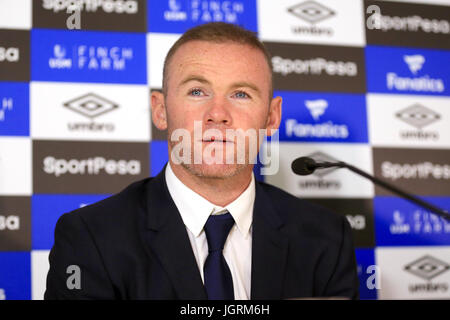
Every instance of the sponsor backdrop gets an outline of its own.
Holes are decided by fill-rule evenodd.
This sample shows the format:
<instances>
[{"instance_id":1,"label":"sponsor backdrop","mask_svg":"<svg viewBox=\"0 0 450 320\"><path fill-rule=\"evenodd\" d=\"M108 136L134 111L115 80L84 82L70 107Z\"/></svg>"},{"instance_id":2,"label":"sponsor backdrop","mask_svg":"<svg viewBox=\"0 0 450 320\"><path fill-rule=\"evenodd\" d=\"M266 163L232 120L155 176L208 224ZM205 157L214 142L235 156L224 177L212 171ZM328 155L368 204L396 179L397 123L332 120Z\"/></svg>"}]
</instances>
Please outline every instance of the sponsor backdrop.
<instances>
[{"instance_id":1,"label":"sponsor backdrop","mask_svg":"<svg viewBox=\"0 0 450 320\"><path fill-rule=\"evenodd\" d=\"M409 191L447 210L450 203L450 1L279 0L76 0L0 0L0 299L42 299L55 223L61 214L95 202L119 191L133 181L157 174L167 160L166 134L155 129L150 120L150 91L161 89L163 59L171 45L189 27L212 21L224 21L239 24L257 33L272 54L275 94L284 97L279 149L280 167L274 175L256 176L297 196L330 208L347 218L353 230L362 299L409 299L450 298L450 222L372 185L369 181L346 170L327 169L302 178L289 170L291 161L302 155L329 161L343 160ZM72 1L79 5L79 12L69 5Z\"/></svg>"}]
</instances>

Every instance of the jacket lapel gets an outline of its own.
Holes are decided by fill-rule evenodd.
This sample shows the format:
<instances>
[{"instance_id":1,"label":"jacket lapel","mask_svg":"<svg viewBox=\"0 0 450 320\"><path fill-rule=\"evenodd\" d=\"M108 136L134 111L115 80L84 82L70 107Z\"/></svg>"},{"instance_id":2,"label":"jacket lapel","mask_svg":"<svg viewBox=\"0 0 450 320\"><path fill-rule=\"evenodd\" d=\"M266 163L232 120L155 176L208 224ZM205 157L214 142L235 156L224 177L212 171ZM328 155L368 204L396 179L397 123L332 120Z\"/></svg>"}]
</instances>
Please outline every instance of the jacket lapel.
<instances>
[{"instance_id":1,"label":"jacket lapel","mask_svg":"<svg viewBox=\"0 0 450 320\"><path fill-rule=\"evenodd\" d=\"M207 299L206 294L185 226L179 213L169 193L165 180L165 168L153 179L149 183L147 189L147 218L146 229L144 233L144 237L153 254L159 260L171 281L177 295L177 299Z\"/></svg>"},{"instance_id":2,"label":"jacket lapel","mask_svg":"<svg viewBox=\"0 0 450 320\"><path fill-rule=\"evenodd\" d=\"M262 186L256 183L256 192L253 216L252 239L252 258L251 299L280 299L282 296L282 290L288 251L288 240L286 236L280 232L283 222L278 214L273 207L268 195L264 190Z\"/></svg>"}]
</instances>

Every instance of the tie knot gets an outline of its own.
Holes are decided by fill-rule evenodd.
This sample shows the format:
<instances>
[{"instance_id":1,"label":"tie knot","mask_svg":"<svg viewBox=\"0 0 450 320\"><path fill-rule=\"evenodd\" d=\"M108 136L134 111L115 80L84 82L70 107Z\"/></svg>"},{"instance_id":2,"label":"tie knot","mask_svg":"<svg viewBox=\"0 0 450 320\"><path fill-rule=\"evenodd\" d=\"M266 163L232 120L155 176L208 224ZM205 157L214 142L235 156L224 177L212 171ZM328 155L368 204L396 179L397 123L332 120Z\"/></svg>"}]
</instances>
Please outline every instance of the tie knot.
<instances>
[{"instance_id":1,"label":"tie knot","mask_svg":"<svg viewBox=\"0 0 450 320\"><path fill-rule=\"evenodd\" d=\"M234 220L230 213L226 213L219 215L210 215L205 225L204 229L206 234L208 245L208 252L217 251L222 251L227 238L231 228L234 224Z\"/></svg>"}]
</instances>

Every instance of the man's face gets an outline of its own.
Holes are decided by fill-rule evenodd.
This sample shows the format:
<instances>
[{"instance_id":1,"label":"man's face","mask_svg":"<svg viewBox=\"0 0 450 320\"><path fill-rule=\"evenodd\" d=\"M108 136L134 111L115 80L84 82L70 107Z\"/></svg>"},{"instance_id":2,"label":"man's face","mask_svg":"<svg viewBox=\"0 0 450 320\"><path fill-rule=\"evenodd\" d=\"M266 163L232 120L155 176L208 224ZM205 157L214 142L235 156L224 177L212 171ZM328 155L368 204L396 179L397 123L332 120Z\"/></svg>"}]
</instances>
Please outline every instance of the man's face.
<instances>
[{"instance_id":1,"label":"man's face","mask_svg":"<svg viewBox=\"0 0 450 320\"><path fill-rule=\"evenodd\" d=\"M152 108L157 111L159 100L164 106L166 124L160 121L153 110L154 124L161 129L168 128L169 150L169 157L177 157L178 152L172 152L179 141L171 141L172 134L177 130L182 129L189 133L191 138L190 145L192 152L189 163L182 164L185 169L198 176L217 178L231 177L246 168L253 168L249 164L251 147L259 149L259 140L253 141L247 137L244 145L238 142L238 134L254 132L259 133L259 129L278 129L281 113L281 98L269 99L269 93L271 88L269 68L262 52L249 46L232 42L216 43L201 41L192 41L182 45L171 58L167 74L167 88L165 97L152 95ZM237 159L238 149L245 150L245 164ZM194 134L195 124L197 129L201 126L202 135ZM194 160L194 152L202 152ZM236 132L234 139L230 132ZM200 158L202 163L196 163ZM229 155L234 155L232 160Z\"/></svg>"}]
</instances>

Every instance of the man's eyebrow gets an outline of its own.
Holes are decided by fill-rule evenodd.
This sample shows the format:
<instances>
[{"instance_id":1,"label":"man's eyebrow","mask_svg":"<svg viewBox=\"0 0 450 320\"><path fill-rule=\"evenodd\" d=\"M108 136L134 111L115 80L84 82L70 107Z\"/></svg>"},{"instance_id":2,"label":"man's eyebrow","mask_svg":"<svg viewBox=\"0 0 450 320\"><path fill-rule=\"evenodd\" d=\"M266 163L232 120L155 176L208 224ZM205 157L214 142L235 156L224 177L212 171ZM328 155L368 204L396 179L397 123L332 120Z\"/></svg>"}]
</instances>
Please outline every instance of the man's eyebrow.
<instances>
[{"instance_id":1,"label":"man's eyebrow","mask_svg":"<svg viewBox=\"0 0 450 320\"><path fill-rule=\"evenodd\" d=\"M251 89L259 94L261 93L260 89L255 85L249 82L248 82L242 81L244 82L238 82L231 85L232 90L233 89L235 88L246 87Z\"/></svg>"},{"instance_id":2,"label":"man's eyebrow","mask_svg":"<svg viewBox=\"0 0 450 320\"><path fill-rule=\"evenodd\" d=\"M185 84L191 81L195 81L206 84L210 84L210 81L203 77L204 76L196 75L191 75L185 78L185 79L181 81L180 86Z\"/></svg>"}]
</instances>

